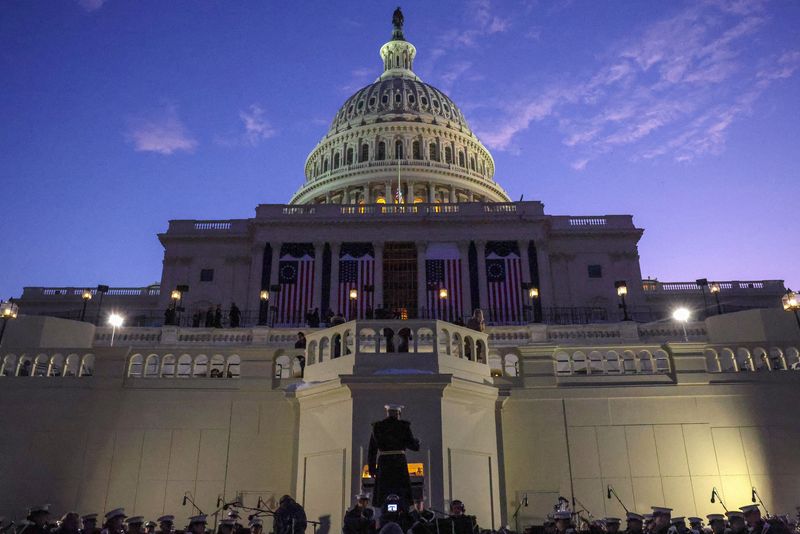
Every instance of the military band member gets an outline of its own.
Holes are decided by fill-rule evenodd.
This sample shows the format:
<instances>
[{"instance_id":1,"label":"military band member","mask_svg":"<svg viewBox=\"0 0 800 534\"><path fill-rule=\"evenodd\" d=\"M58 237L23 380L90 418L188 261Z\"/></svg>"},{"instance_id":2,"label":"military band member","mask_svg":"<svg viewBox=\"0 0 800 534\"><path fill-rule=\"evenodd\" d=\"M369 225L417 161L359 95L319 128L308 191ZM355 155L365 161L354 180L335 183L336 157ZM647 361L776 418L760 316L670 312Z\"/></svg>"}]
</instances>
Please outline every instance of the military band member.
<instances>
[{"instance_id":1,"label":"military band member","mask_svg":"<svg viewBox=\"0 0 800 534\"><path fill-rule=\"evenodd\" d=\"M375 524L374 511L370 506L370 494L362 492L355 496L355 505L344 514L343 534L374 534L375 530Z\"/></svg>"},{"instance_id":2,"label":"military band member","mask_svg":"<svg viewBox=\"0 0 800 534\"><path fill-rule=\"evenodd\" d=\"M27 522L16 532L23 532L26 534L46 534L49 530L47 525L50 514L48 504L29 507L26 519Z\"/></svg>"},{"instance_id":3,"label":"military band member","mask_svg":"<svg viewBox=\"0 0 800 534\"><path fill-rule=\"evenodd\" d=\"M159 525L158 529L157 534L171 534L174 529L174 519L175 519L173 515L163 515L157 519L158 525Z\"/></svg>"},{"instance_id":4,"label":"military band member","mask_svg":"<svg viewBox=\"0 0 800 534\"><path fill-rule=\"evenodd\" d=\"M726 529L725 515L721 514L710 514L706 516L708 521L708 525L711 531L711 534L724 534Z\"/></svg>"},{"instance_id":5,"label":"military band member","mask_svg":"<svg viewBox=\"0 0 800 534\"><path fill-rule=\"evenodd\" d=\"M118 508L110 511L105 514L104 529L100 532L103 534L124 534L123 523L126 517L124 508Z\"/></svg>"},{"instance_id":6,"label":"military band member","mask_svg":"<svg viewBox=\"0 0 800 534\"><path fill-rule=\"evenodd\" d=\"M626 515L626 527L625 534L642 534L644 521L644 516L633 512L628 512Z\"/></svg>"},{"instance_id":7,"label":"military band member","mask_svg":"<svg viewBox=\"0 0 800 534\"><path fill-rule=\"evenodd\" d=\"M388 495L393 494L397 495L401 498L400 508L405 511L413 501L410 478L405 453L406 449L418 451L420 446L419 440L414 437L410 427L410 422L400 419L402 405L386 404L386 418L373 424L368 453L368 466L370 475L375 479L374 493L372 502L373 506L382 507Z\"/></svg>"},{"instance_id":8,"label":"military band member","mask_svg":"<svg viewBox=\"0 0 800 534\"><path fill-rule=\"evenodd\" d=\"M143 534L144 518L143 516L133 516L126 519L125 523L127 526L127 534Z\"/></svg>"},{"instance_id":9,"label":"military band member","mask_svg":"<svg viewBox=\"0 0 800 534\"><path fill-rule=\"evenodd\" d=\"M450 507L450 512L449 516L453 523L453 530L454 534L479 534L480 530L477 524L476 516L466 515L466 509L464 503L461 501L456 499L451 502Z\"/></svg>"},{"instance_id":10,"label":"military band member","mask_svg":"<svg viewBox=\"0 0 800 534\"><path fill-rule=\"evenodd\" d=\"M667 534L670 526L672 509L664 507L651 507L652 511L653 519L651 530L652 534Z\"/></svg>"},{"instance_id":11,"label":"military band member","mask_svg":"<svg viewBox=\"0 0 800 534\"><path fill-rule=\"evenodd\" d=\"M144 526L144 530L145 534L155 534L156 529L157 525L155 521L150 520L146 522Z\"/></svg>"},{"instance_id":12,"label":"military band member","mask_svg":"<svg viewBox=\"0 0 800 534\"><path fill-rule=\"evenodd\" d=\"M558 510L553 515L557 534L574 534L575 530L572 524L572 514L567 510Z\"/></svg>"},{"instance_id":13,"label":"military band member","mask_svg":"<svg viewBox=\"0 0 800 534\"><path fill-rule=\"evenodd\" d=\"M669 534L689 534L684 517L675 517L670 519L671 526L668 531Z\"/></svg>"},{"instance_id":14,"label":"military band member","mask_svg":"<svg viewBox=\"0 0 800 534\"><path fill-rule=\"evenodd\" d=\"M255 517L249 521L249 526L250 534L263 534L263 520L259 517Z\"/></svg>"},{"instance_id":15,"label":"military band member","mask_svg":"<svg viewBox=\"0 0 800 534\"><path fill-rule=\"evenodd\" d=\"M425 508L425 502L424 495L414 499L414 505L410 512L411 528L410 527L411 534L436 534L435 513Z\"/></svg>"},{"instance_id":16,"label":"military band member","mask_svg":"<svg viewBox=\"0 0 800 534\"><path fill-rule=\"evenodd\" d=\"M692 532L692 534L703 534L704 529L703 528L703 522L702 518L696 517L689 517L688 520L689 524L689 528Z\"/></svg>"},{"instance_id":17,"label":"military band member","mask_svg":"<svg viewBox=\"0 0 800 534\"><path fill-rule=\"evenodd\" d=\"M187 534L206 534L207 516L204 514L198 514L200 515L193 516L189 518L189 521Z\"/></svg>"},{"instance_id":18,"label":"military band member","mask_svg":"<svg viewBox=\"0 0 800 534\"><path fill-rule=\"evenodd\" d=\"M289 495L283 495L280 500L278 509L274 512L274 521L273 534L300 534L304 533L307 527L307 518L303 507L299 504Z\"/></svg>"},{"instance_id":19,"label":"military band member","mask_svg":"<svg viewBox=\"0 0 800 534\"><path fill-rule=\"evenodd\" d=\"M217 530L218 534L233 534L236 524L235 519L227 518L220 521L219 522Z\"/></svg>"},{"instance_id":20,"label":"military band member","mask_svg":"<svg viewBox=\"0 0 800 534\"><path fill-rule=\"evenodd\" d=\"M747 526L744 519L744 514L739 511L730 511L726 513L729 525L729 530L728 530L730 534L744 534L747 530Z\"/></svg>"},{"instance_id":21,"label":"military band member","mask_svg":"<svg viewBox=\"0 0 800 534\"><path fill-rule=\"evenodd\" d=\"M81 524L82 522L81 534L98 534L99 530L97 527L97 513L92 513L81 516Z\"/></svg>"},{"instance_id":22,"label":"military band member","mask_svg":"<svg viewBox=\"0 0 800 534\"><path fill-rule=\"evenodd\" d=\"M54 534L80 534L80 518L78 512L67 512L61 517L58 528L53 531Z\"/></svg>"},{"instance_id":23,"label":"military band member","mask_svg":"<svg viewBox=\"0 0 800 534\"><path fill-rule=\"evenodd\" d=\"M621 519L614 517L606 517L604 520L605 532L609 534L616 534L620 531L620 527Z\"/></svg>"}]
</instances>

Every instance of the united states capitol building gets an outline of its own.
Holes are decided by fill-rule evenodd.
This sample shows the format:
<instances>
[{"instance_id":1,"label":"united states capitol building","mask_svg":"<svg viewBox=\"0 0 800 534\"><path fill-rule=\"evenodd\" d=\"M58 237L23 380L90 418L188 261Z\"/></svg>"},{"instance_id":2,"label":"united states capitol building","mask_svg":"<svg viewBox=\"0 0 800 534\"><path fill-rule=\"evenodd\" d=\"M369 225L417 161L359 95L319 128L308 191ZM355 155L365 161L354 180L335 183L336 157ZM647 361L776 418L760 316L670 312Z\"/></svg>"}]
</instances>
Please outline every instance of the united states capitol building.
<instances>
[{"instance_id":1,"label":"united states capitol building","mask_svg":"<svg viewBox=\"0 0 800 534\"><path fill-rule=\"evenodd\" d=\"M539 522L562 494L598 517L625 513L617 501L606 499L609 484L632 511L666 504L687 517L724 511L708 499L715 487L731 508L750 502L753 486L773 512L792 512L800 502L800 353L800 332L793 316L781 310L782 280L662 282L641 277L637 244L644 234L629 215L552 215L537 201L512 202L498 180L494 160L452 99L414 74L415 49L396 25L391 39L379 49L383 68L376 80L346 100L304 164L305 179L288 204L258 204L253 218L234 220L173 220L158 237L165 250L160 284L141 288L27 287L17 301L19 317L8 320L0 349L0 420L6 433L0 443L0 515L19 517L30 502L50 502L54 510L104 511L121 506L138 515L180 514L185 494L207 513L239 497L247 507L292 493L312 518L337 528L354 495L372 482L364 472L371 422L381 418L386 403L402 404L422 447L409 455L415 485L438 510L461 498L483 528ZM477 308L485 315L485 332L463 326ZM673 321L672 309L681 306L692 311L687 323ZM119 329L106 324L111 311L125 318ZM305 347L296 346L299 331L305 334ZM513 515L525 495L529 504Z\"/></svg>"}]
</instances>

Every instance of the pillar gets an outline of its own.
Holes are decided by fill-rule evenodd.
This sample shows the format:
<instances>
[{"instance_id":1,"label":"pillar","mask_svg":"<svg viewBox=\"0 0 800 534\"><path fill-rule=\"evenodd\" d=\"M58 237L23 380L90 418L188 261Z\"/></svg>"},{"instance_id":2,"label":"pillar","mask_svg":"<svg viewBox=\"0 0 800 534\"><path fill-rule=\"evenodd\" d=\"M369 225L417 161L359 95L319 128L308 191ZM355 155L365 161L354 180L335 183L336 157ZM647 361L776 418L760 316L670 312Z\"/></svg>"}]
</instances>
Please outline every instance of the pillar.
<instances>
[{"instance_id":1,"label":"pillar","mask_svg":"<svg viewBox=\"0 0 800 534\"><path fill-rule=\"evenodd\" d=\"M374 280L374 298L373 309L375 310L383 308L383 259L384 243L374 243L373 246L375 255Z\"/></svg>"},{"instance_id":2,"label":"pillar","mask_svg":"<svg viewBox=\"0 0 800 534\"><path fill-rule=\"evenodd\" d=\"M423 241L416 242L417 254L417 298L418 302L417 309L417 318L420 318L422 309L427 307L426 302L426 274L425 263L427 248L427 242Z\"/></svg>"},{"instance_id":3,"label":"pillar","mask_svg":"<svg viewBox=\"0 0 800 534\"><path fill-rule=\"evenodd\" d=\"M451 203L455 203L456 201L455 187L451 185L449 189L449 198L450 198L449 202Z\"/></svg>"},{"instance_id":4,"label":"pillar","mask_svg":"<svg viewBox=\"0 0 800 534\"><path fill-rule=\"evenodd\" d=\"M336 314L339 310L338 294L339 290L339 256L341 245L341 243L335 242L330 243L331 255L331 269L330 292L330 298L329 300L331 308Z\"/></svg>"},{"instance_id":5,"label":"pillar","mask_svg":"<svg viewBox=\"0 0 800 534\"><path fill-rule=\"evenodd\" d=\"M386 183L385 181L385 200L386 204L390 204L393 203L392 191L391 186L391 182L387 181Z\"/></svg>"},{"instance_id":6,"label":"pillar","mask_svg":"<svg viewBox=\"0 0 800 534\"><path fill-rule=\"evenodd\" d=\"M270 242L272 249L271 268L269 285L270 295L267 312L267 324L273 324L273 322L277 320L277 315L273 315L273 309L277 309L280 297L280 293L272 291L272 287L278 284L279 276L279 264L281 248L281 242Z\"/></svg>"},{"instance_id":7,"label":"pillar","mask_svg":"<svg viewBox=\"0 0 800 534\"><path fill-rule=\"evenodd\" d=\"M537 242L536 245L537 257L540 285L540 298L543 311L547 308L551 308L556 306L555 300L554 287L550 262L549 252L546 247L545 243Z\"/></svg>"},{"instance_id":8,"label":"pillar","mask_svg":"<svg viewBox=\"0 0 800 534\"><path fill-rule=\"evenodd\" d=\"M314 252L315 256L314 263L314 287L312 299L312 308L319 308L320 315L327 311L322 309L322 283L324 246L324 242L314 242Z\"/></svg>"},{"instance_id":9,"label":"pillar","mask_svg":"<svg viewBox=\"0 0 800 534\"><path fill-rule=\"evenodd\" d=\"M458 245L459 255L461 262L461 267L460 272L462 283L462 293L461 297L462 303L462 310L456 310L456 313L460 312L464 317L468 317L472 315L472 306L470 285L469 262L469 242L459 242Z\"/></svg>"},{"instance_id":10,"label":"pillar","mask_svg":"<svg viewBox=\"0 0 800 534\"><path fill-rule=\"evenodd\" d=\"M428 202L431 204L435 203L435 190L433 182L429 182L428 185Z\"/></svg>"},{"instance_id":11,"label":"pillar","mask_svg":"<svg viewBox=\"0 0 800 534\"><path fill-rule=\"evenodd\" d=\"M478 277L478 283L481 308L487 316L486 319L488 320L489 305L486 266L486 259L485 255L486 245L486 241L475 241L477 255Z\"/></svg>"}]
</instances>

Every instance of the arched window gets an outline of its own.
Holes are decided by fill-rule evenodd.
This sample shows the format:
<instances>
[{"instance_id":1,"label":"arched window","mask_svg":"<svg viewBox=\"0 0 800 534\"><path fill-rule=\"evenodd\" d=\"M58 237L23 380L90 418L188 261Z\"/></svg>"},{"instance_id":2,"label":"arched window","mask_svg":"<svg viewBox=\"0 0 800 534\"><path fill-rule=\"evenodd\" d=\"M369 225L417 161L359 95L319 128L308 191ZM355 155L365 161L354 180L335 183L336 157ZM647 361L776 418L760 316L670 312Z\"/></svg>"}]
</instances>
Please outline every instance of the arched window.
<instances>
[{"instance_id":1,"label":"arched window","mask_svg":"<svg viewBox=\"0 0 800 534\"><path fill-rule=\"evenodd\" d=\"M190 378L192 371L192 357L188 354L183 354L178 358L177 369L177 378Z\"/></svg>"},{"instance_id":2,"label":"arched window","mask_svg":"<svg viewBox=\"0 0 800 534\"><path fill-rule=\"evenodd\" d=\"M435 161L439 161L439 156L437 148L437 145L434 143L430 143L429 146L429 156L430 160Z\"/></svg>"},{"instance_id":3,"label":"arched window","mask_svg":"<svg viewBox=\"0 0 800 534\"><path fill-rule=\"evenodd\" d=\"M504 371L506 376L513 377L517 377L520 375L519 362L519 358L516 354L510 353L504 356Z\"/></svg>"},{"instance_id":4,"label":"arched window","mask_svg":"<svg viewBox=\"0 0 800 534\"><path fill-rule=\"evenodd\" d=\"M226 376L229 378L240 378L240 366L241 360L238 355L231 355L227 360L227 369Z\"/></svg>"},{"instance_id":5,"label":"arched window","mask_svg":"<svg viewBox=\"0 0 800 534\"><path fill-rule=\"evenodd\" d=\"M586 354L581 351L574 352L572 357L573 367L573 372L576 374L587 374L588 371L587 367Z\"/></svg>"},{"instance_id":6,"label":"arched window","mask_svg":"<svg viewBox=\"0 0 800 534\"><path fill-rule=\"evenodd\" d=\"M497 352L493 351L489 354L488 363L490 370L491 376L502 376L503 372L503 362L501 356Z\"/></svg>"},{"instance_id":7,"label":"arched window","mask_svg":"<svg viewBox=\"0 0 800 534\"><path fill-rule=\"evenodd\" d=\"M603 374L604 370L603 363L603 354L599 351L594 350L590 352L588 356L589 362L589 373L594 374Z\"/></svg>"},{"instance_id":8,"label":"arched window","mask_svg":"<svg viewBox=\"0 0 800 534\"><path fill-rule=\"evenodd\" d=\"M620 359L619 354L615 351L612 350L605 353L605 372L609 374L616 374L620 373Z\"/></svg>"},{"instance_id":9,"label":"arched window","mask_svg":"<svg viewBox=\"0 0 800 534\"><path fill-rule=\"evenodd\" d=\"M284 354L282 354L276 358L274 365L274 378L279 379L289 378L292 376L291 361L289 357Z\"/></svg>"},{"instance_id":10,"label":"arched window","mask_svg":"<svg viewBox=\"0 0 800 534\"><path fill-rule=\"evenodd\" d=\"M561 351L555 354L556 366L556 375L567 375L571 374L571 363L569 353Z\"/></svg>"},{"instance_id":11,"label":"arched window","mask_svg":"<svg viewBox=\"0 0 800 534\"><path fill-rule=\"evenodd\" d=\"M376 159L381 161L386 159L386 146L385 142L381 141L380 143L379 141L377 155Z\"/></svg>"},{"instance_id":12,"label":"arched window","mask_svg":"<svg viewBox=\"0 0 800 534\"><path fill-rule=\"evenodd\" d=\"M756 370L762 371L763 370L769 370L769 363L766 350L761 347L756 347L753 351L752 360Z\"/></svg>"},{"instance_id":13,"label":"arched window","mask_svg":"<svg viewBox=\"0 0 800 534\"><path fill-rule=\"evenodd\" d=\"M786 351L786 356L787 364L789 369L796 370L800 369L800 352L797 348L793 347L789 347Z\"/></svg>"},{"instance_id":14,"label":"arched window","mask_svg":"<svg viewBox=\"0 0 800 534\"><path fill-rule=\"evenodd\" d=\"M653 366L652 356L650 352L645 350L639 351L639 366L640 372L648 374L652 374L654 369Z\"/></svg>"},{"instance_id":15,"label":"arched window","mask_svg":"<svg viewBox=\"0 0 800 534\"><path fill-rule=\"evenodd\" d=\"M206 377L208 372L208 356L200 354L196 357L194 361L194 365L193 374L194 377Z\"/></svg>"},{"instance_id":16,"label":"arched window","mask_svg":"<svg viewBox=\"0 0 800 534\"><path fill-rule=\"evenodd\" d=\"M159 376L159 370L160 364L158 355L154 354L150 354L147 358L145 364L144 372L144 376L150 378L155 378Z\"/></svg>"},{"instance_id":17,"label":"arched window","mask_svg":"<svg viewBox=\"0 0 800 534\"><path fill-rule=\"evenodd\" d=\"M458 156L459 162L459 166L464 167L466 167L465 161L465 157L463 152L459 152Z\"/></svg>"},{"instance_id":18,"label":"arched window","mask_svg":"<svg viewBox=\"0 0 800 534\"><path fill-rule=\"evenodd\" d=\"M470 160L470 167L472 171L476 171L476 166L474 157L471 157Z\"/></svg>"},{"instance_id":19,"label":"arched window","mask_svg":"<svg viewBox=\"0 0 800 534\"><path fill-rule=\"evenodd\" d=\"M333 162L333 169L338 169L340 165L340 156L339 152L334 153Z\"/></svg>"},{"instance_id":20,"label":"arched window","mask_svg":"<svg viewBox=\"0 0 800 534\"><path fill-rule=\"evenodd\" d=\"M95 356L92 354L87 354L82 357L81 364L79 375L81 377L89 377L93 376L94 367L95 363Z\"/></svg>"},{"instance_id":21,"label":"arched window","mask_svg":"<svg viewBox=\"0 0 800 534\"><path fill-rule=\"evenodd\" d=\"M296 355L292 360L292 376L295 378L302 378L304 374L304 369L306 364L305 355Z\"/></svg>"},{"instance_id":22,"label":"arched window","mask_svg":"<svg viewBox=\"0 0 800 534\"><path fill-rule=\"evenodd\" d=\"M31 376L33 363L31 358L23 354L20 358L17 367L16 372L16 376L24 377Z\"/></svg>"},{"instance_id":23,"label":"arched window","mask_svg":"<svg viewBox=\"0 0 800 534\"><path fill-rule=\"evenodd\" d=\"M634 352L629 350L623 351L623 372L627 374L636 373L637 371L635 356Z\"/></svg>"},{"instance_id":24,"label":"arched window","mask_svg":"<svg viewBox=\"0 0 800 534\"><path fill-rule=\"evenodd\" d=\"M706 363L706 368L708 372L713 373L717 373L721 371L720 362L718 355L716 350L709 348L704 351Z\"/></svg>"},{"instance_id":25,"label":"arched window","mask_svg":"<svg viewBox=\"0 0 800 534\"><path fill-rule=\"evenodd\" d=\"M347 165L351 165L353 164L354 152L352 147L347 148L346 157L346 163Z\"/></svg>"},{"instance_id":26,"label":"arched window","mask_svg":"<svg viewBox=\"0 0 800 534\"><path fill-rule=\"evenodd\" d=\"M783 353L780 349L776 347L771 347L769 351L770 366L772 370L786 370L787 368Z\"/></svg>"},{"instance_id":27,"label":"arched window","mask_svg":"<svg viewBox=\"0 0 800 534\"><path fill-rule=\"evenodd\" d=\"M212 378L223 378L225 369L225 361L223 356L219 354L216 354L212 356L210 363L210 372L209 376Z\"/></svg>"},{"instance_id":28,"label":"arched window","mask_svg":"<svg viewBox=\"0 0 800 534\"><path fill-rule=\"evenodd\" d=\"M45 354L39 354L36 358L34 367L34 371L33 376L42 377L47 376L47 373L49 365L49 357Z\"/></svg>"},{"instance_id":29,"label":"arched window","mask_svg":"<svg viewBox=\"0 0 800 534\"><path fill-rule=\"evenodd\" d=\"M176 373L176 365L175 356L171 354L168 354L163 357L162 361L161 374L162 377L174 377Z\"/></svg>"},{"instance_id":30,"label":"arched window","mask_svg":"<svg viewBox=\"0 0 800 534\"><path fill-rule=\"evenodd\" d=\"M139 354L134 354L131 358L129 363L128 372L128 377L142 377L142 372L143 364L144 360L143 355Z\"/></svg>"},{"instance_id":31,"label":"arched window","mask_svg":"<svg viewBox=\"0 0 800 534\"><path fill-rule=\"evenodd\" d=\"M724 348L721 353L719 360L719 365L721 372L736 372L736 359L733 351L729 348Z\"/></svg>"},{"instance_id":32,"label":"arched window","mask_svg":"<svg viewBox=\"0 0 800 534\"><path fill-rule=\"evenodd\" d=\"M395 104L399 105L402 101L402 96L400 93L396 93L395 98Z\"/></svg>"},{"instance_id":33,"label":"arched window","mask_svg":"<svg viewBox=\"0 0 800 534\"><path fill-rule=\"evenodd\" d=\"M404 159L403 143L399 140L398 139L395 143L395 159Z\"/></svg>"},{"instance_id":34,"label":"arched window","mask_svg":"<svg viewBox=\"0 0 800 534\"><path fill-rule=\"evenodd\" d=\"M741 346L737 351L736 356L737 366L740 371L752 371L753 369L751 358L749 350Z\"/></svg>"},{"instance_id":35,"label":"arched window","mask_svg":"<svg viewBox=\"0 0 800 534\"><path fill-rule=\"evenodd\" d=\"M666 351L660 349L654 352L655 364L656 372L661 373L670 373L670 366L669 357Z\"/></svg>"},{"instance_id":36,"label":"arched window","mask_svg":"<svg viewBox=\"0 0 800 534\"><path fill-rule=\"evenodd\" d=\"M16 354L9 354L4 357L3 362L1 374L6 377L14 375L16 370L17 358Z\"/></svg>"},{"instance_id":37,"label":"arched window","mask_svg":"<svg viewBox=\"0 0 800 534\"><path fill-rule=\"evenodd\" d=\"M361 145L360 160L360 162L364 162L368 161L369 153L369 144L365 143Z\"/></svg>"},{"instance_id":38,"label":"arched window","mask_svg":"<svg viewBox=\"0 0 800 534\"><path fill-rule=\"evenodd\" d=\"M445 146L445 163L451 164L453 161L452 151L451 147L447 146L446 148Z\"/></svg>"},{"instance_id":39,"label":"arched window","mask_svg":"<svg viewBox=\"0 0 800 534\"><path fill-rule=\"evenodd\" d=\"M58 377L62 376L63 371L64 367L64 357L60 354L56 354L50 359L48 372L48 376L53 377Z\"/></svg>"},{"instance_id":40,"label":"arched window","mask_svg":"<svg viewBox=\"0 0 800 534\"><path fill-rule=\"evenodd\" d=\"M77 377L79 369L79 358L78 354L73 353L68 355L65 366L64 375L66 377Z\"/></svg>"},{"instance_id":41,"label":"arched window","mask_svg":"<svg viewBox=\"0 0 800 534\"><path fill-rule=\"evenodd\" d=\"M418 160L422 159L421 149L420 146L420 142L418 141L413 141L412 146L413 159Z\"/></svg>"},{"instance_id":42,"label":"arched window","mask_svg":"<svg viewBox=\"0 0 800 534\"><path fill-rule=\"evenodd\" d=\"M329 166L327 158L324 158L323 163L323 171L321 172L325 173L328 172L328 166Z\"/></svg>"}]
</instances>

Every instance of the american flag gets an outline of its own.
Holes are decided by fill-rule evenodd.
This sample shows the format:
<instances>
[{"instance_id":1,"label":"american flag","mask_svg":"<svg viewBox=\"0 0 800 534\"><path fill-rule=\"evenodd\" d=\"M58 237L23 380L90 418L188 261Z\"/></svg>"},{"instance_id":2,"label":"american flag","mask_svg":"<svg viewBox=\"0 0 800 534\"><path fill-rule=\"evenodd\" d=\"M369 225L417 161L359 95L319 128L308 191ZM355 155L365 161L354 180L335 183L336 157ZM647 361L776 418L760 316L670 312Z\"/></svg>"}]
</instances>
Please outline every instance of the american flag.
<instances>
[{"instance_id":1,"label":"american flag","mask_svg":"<svg viewBox=\"0 0 800 534\"><path fill-rule=\"evenodd\" d=\"M373 309L374 303L374 291L364 291L364 285L370 286L374 285L374 258L369 254L356 259L346 254L339 262L339 312L348 320L367 318L367 308ZM355 289L357 293L357 298L355 302L351 300L349 294L351 289Z\"/></svg>"},{"instance_id":2,"label":"american flag","mask_svg":"<svg viewBox=\"0 0 800 534\"><path fill-rule=\"evenodd\" d=\"M495 324L515 324L520 322L522 317L522 301L521 284L522 280L521 263L519 255L512 253L507 256L501 257L494 254L487 255L486 268L488 287L489 309L490 307L489 320Z\"/></svg>"},{"instance_id":3,"label":"american flag","mask_svg":"<svg viewBox=\"0 0 800 534\"><path fill-rule=\"evenodd\" d=\"M461 314L462 302L461 259L427 259L426 264L427 299L426 303L430 318L454 322ZM446 299L441 299L438 292L443 288L447 289L448 295Z\"/></svg>"},{"instance_id":4,"label":"american flag","mask_svg":"<svg viewBox=\"0 0 800 534\"><path fill-rule=\"evenodd\" d=\"M279 262L279 279L280 291L278 297L278 311L277 324L281 326L298 326L305 323L305 315L311 306L314 289L314 258L307 255L301 258L285 255Z\"/></svg>"}]
</instances>

